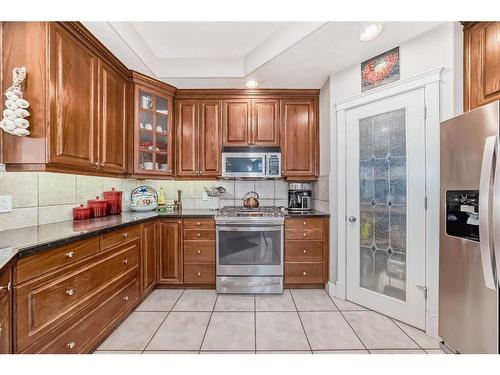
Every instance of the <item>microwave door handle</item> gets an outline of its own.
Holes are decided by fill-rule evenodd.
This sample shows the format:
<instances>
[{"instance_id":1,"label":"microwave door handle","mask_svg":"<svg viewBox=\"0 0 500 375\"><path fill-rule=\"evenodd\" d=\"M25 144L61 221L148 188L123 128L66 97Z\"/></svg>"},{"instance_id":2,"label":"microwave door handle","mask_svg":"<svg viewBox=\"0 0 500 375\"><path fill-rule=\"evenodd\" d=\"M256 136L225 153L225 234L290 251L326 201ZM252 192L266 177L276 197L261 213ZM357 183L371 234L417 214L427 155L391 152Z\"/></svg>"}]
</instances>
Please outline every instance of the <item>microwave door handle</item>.
<instances>
[{"instance_id":1,"label":"microwave door handle","mask_svg":"<svg viewBox=\"0 0 500 375\"><path fill-rule=\"evenodd\" d=\"M479 221L480 243L480 249L483 272L486 287L490 289L496 290L496 284L493 271L492 250L493 243L491 230L491 216L490 212L491 204L491 194L493 182L493 166L496 150L497 136L491 136L486 139L483 154L481 169L479 192Z\"/></svg>"},{"instance_id":2,"label":"microwave door handle","mask_svg":"<svg viewBox=\"0 0 500 375\"><path fill-rule=\"evenodd\" d=\"M263 155L263 174L266 178L268 175L268 157L267 155Z\"/></svg>"}]
</instances>

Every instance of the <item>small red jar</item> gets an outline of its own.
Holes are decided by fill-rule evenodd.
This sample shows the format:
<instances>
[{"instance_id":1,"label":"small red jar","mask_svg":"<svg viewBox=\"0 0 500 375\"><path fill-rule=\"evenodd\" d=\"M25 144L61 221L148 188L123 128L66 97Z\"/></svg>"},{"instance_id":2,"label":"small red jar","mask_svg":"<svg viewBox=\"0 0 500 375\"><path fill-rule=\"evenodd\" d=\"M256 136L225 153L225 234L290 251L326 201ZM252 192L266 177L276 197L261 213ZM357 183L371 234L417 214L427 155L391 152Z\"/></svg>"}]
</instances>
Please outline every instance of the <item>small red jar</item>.
<instances>
[{"instance_id":1,"label":"small red jar","mask_svg":"<svg viewBox=\"0 0 500 375\"><path fill-rule=\"evenodd\" d=\"M107 214L109 215L120 214L122 211L122 191L116 191L113 187L111 191L105 191L103 194L104 198L106 202L107 210Z\"/></svg>"},{"instance_id":2,"label":"small red jar","mask_svg":"<svg viewBox=\"0 0 500 375\"><path fill-rule=\"evenodd\" d=\"M84 205L82 204L78 207L73 208L73 220L80 220L89 219L91 215L91 209L88 207L84 207Z\"/></svg>"},{"instance_id":3,"label":"small red jar","mask_svg":"<svg viewBox=\"0 0 500 375\"><path fill-rule=\"evenodd\" d=\"M100 199L97 195L96 199L90 200L88 200L88 205L91 211L91 217L101 217L106 216L106 200L102 199Z\"/></svg>"}]
</instances>

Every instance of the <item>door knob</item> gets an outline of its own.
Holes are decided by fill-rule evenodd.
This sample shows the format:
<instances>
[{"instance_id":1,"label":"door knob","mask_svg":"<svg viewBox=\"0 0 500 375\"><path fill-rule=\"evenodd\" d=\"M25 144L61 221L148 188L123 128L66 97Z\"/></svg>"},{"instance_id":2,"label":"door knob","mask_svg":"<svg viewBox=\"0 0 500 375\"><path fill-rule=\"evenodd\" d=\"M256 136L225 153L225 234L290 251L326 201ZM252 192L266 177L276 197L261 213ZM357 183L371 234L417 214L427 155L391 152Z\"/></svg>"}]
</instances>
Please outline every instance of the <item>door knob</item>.
<instances>
[{"instance_id":1,"label":"door knob","mask_svg":"<svg viewBox=\"0 0 500 375\"><path fill-rule=\"evenodd\" d=\"M349 216L348 220L350 221L348 222L356 222L357 220L358 219L354 216Z\"/></svg>"}]
</instances>

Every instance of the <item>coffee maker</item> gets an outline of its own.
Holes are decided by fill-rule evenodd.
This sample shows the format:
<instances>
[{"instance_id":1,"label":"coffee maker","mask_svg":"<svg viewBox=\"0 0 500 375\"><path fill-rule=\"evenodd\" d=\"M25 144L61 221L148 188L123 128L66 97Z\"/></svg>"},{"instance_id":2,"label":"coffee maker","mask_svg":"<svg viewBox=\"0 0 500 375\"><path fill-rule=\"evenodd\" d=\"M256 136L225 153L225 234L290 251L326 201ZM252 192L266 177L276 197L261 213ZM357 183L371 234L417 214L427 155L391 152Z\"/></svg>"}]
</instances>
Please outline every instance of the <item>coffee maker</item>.
<instances>
[{"instance_id":1,"label":"coffee maker","mask_svg":"<svg viewBox=\"0 0 500 375\"><path fill-rule=\"evenodd\" d=\"M311 183L289 183L288 200L288 211L310 211L312 208L312 188Z\"/></svg>"}]
</instances>

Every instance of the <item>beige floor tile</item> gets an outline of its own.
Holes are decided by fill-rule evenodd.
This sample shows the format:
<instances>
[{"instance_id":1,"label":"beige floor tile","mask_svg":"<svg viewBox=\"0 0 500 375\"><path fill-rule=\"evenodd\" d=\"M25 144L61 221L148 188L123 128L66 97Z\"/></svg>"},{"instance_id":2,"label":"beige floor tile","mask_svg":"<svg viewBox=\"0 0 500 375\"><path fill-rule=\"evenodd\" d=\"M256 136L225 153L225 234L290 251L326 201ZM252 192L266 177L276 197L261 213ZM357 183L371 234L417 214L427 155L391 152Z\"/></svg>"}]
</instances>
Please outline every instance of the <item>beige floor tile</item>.
<instances>
[{"instance_id":1,"label":"beige floor tile","mask_svg":"<svg viewBox=\"0 0 500 375\"><path fill-rule=\"evenodd\" d=\"M202 350L255 350L255 337L254 312L213 312L202 346Z\"/></svg>"},{"instance_id":2,"label":"beige floor tile","mask_svg":"<svg viewBox=\"0 0 500 375\"><path fill-rule=\"evenodd\" d=\"M117 351L97 350L99 351L96 351L92 354L142 354L142 350L136 351L121 351L115 350Z\"/></svg>"},{"instance_id":3,"label":"beige floor tile","mask_svg":"<svg viewBox=\"0 0 500 375\"><path fill-rule=\"evenodd\" d=\"M165 320L149 344L146 349L148 350L199 350L208 324L211 312L171 312Z\"/></svg>"},{"instance_id":4,"label":"beige floor tile","mask_svg":"<svg viewBox=\"0 0 500 375\"><path fill-rule=\"evenodd\" d=\"M313 351L313 354L369 354L369 351L365 350L318 350L320 351L317 350Z\"/></svg>"},{"instance_id":5,"label":"beige floor tile","mask_svg":"<svg viewBox=\"0 0 500 375\"><path fill-rule=\"evenodd\" d=\"M212 311L216 301L217 295L214 290L185 290L184 292L175 305L172 311Z\"/></svg>"},{"instance_id":6,"label":"beige floor tile","mask_svg":"<svg viewBox=\"0 0 500 375\"><path fill-rule=\"evenodd\" d=\"M218 295L218 296L214 311L254 311L255 306L254 295L247 295L225 294Z\"/></svg>"},{"instance_id":7,"label":"beige floor tile","mask_svg":"<svg viewBox=\"0 0 500 375\"><path fill-rule=\"evenodd\" d=\"M136 311L170 311L181 294L182 294L183 290L171 289L157 289L152 291L148 297L136 308Z\"/></svg>"},{"instance_id":8,"label":"beige floor tile","mask_svg":"<svg viewBox=\"0 0 500 375\"><path fill-rule=\"evenodd\" d=\"M198 352L197 350L193 351L186 351L178 350L180 351L175 350L169 351L157 350L153 351L149 350L147 350L142 353L144 354L196 354L197 356Z\"/></svg>"},{"instance_id":9,"label":"beige floor tile","mask_svg":"<svg viewBox=\"0 0 500 375\"><path fill-rule=\"evenodd\" d=\"M255 354L255 352L254 350L250 351L251 350L247 351L203 351L203 350L198 353L203 354L214 354L218 355L233 354Z\"/></svg>"},{"instance_id":10,"label":"beige floor tile","mask_svg":"<svg viewBox=\"0 0 500 375\"><path fill-rule=\"evenodd\" d=\"M295 312L256 312L256 336L257 350L275 350L279 351L286 350L310 350L309 345L297 313Z\"/></svg>"},{"instance_id":11,"label":"beige floor tile","mask_svg":"<svg viewBox=\"0 0 500 375\"><path fill-rule=\"evenodd\" d=\"M276 294L256 295L256 311L296 311L296 309L289 290L287 288L283 294Z\"/></svg>"},{"instance_id":12,"label":"beige floor tile","mask_svg":"<svg viewBox=\"0 0 500 375\"><path fill-rule=\"evenodd\" d=\"M424 351L428 354L448 354L445 352L441 349L427 349Z\"/></svg>"},{"instance_id":13,"label":"beige floor tile","mask_svg":"<svg viewBox=\"0 0 500 375\"><path fill-rule=\"evenodd\" d=\"M351 311L343 313L350 324L365 346L369 349L412 349L418 347L398 326L387 317L372 311Z\"/></svg>"},{"instance_id":14,"label":"beige floor tile","mask_svg":"<svg viewBox=\"0 0 500 375\"><path fill-rule=\"evenodd\" d=\"M422 350L413 349L409 350L404 350L400 349L396 350L373 350L373 349L369 351L372 354L427 354Z\"/></svg>"},{"instance_id":15,"label":"beige floor tile","mask_svg":"<svg viewBox=\"0 0 500 375\"><path fill-rule=\"evenodd\" d=\"M292 289L291 292L296 306L298 311L333 311L338 310L327 294L324 289Z\"/></svg>"},{"instance_id":16,"label":"beige floor tile","mask_svg":"<svg viewBox=\"0 0 500 375\"><path fill-rule=\"evenodd\" d=\"M368 311L369 309L346 300L342 300L334 297L331 297L331 298L339 310L344 311Z\"/></svg>"},{"instance_id":17,"label":"beige floor tile","mask_svg":"<svg viewBox=\"0 0 500 375\"><path fill-rule=\"evenodd\" d=\"M331 349L364 349L363 345L358 338L355 333L346 321L340 312L300 312L300 317L310 343L312 350Z\"/></svg>"},{"instance_id":18,"label":"beige floor tile","mask_svg":"<svg viewBox=\"0 0 500 375\"><path fill-rule=\"evenodd\" d=\"M97 350L122 350L126 351L133 350L143 350L151 339L158 328L166 317L167 313L161 312L133 312L106 340Z\"/></svg>"},{"instance_id":19,"label":"beige floor tile","mask_svg":"<svg viewBox=\"0 0 500 375\"><path fill-rule=\"evenodd\" d=\"M266 351L257 351L257 354L299 354L312 354L312 351L308 350L297 350L279 351L275 351L270 350Z\"/></svg>"},{"instance_id":20,"label":"beige floor tile","mask_svg":"<svg viewBox=\"0 0 500 375\"><path fill-rule=\"evenodd\" d=\"M426 349L438 349L440 348L438 340L431 337L425 334L425 332L417 328L411 326L402 322L392 319L401 329L405 331L407 335L411 337L421 348Z\"/></svg>"}]
</instances>

